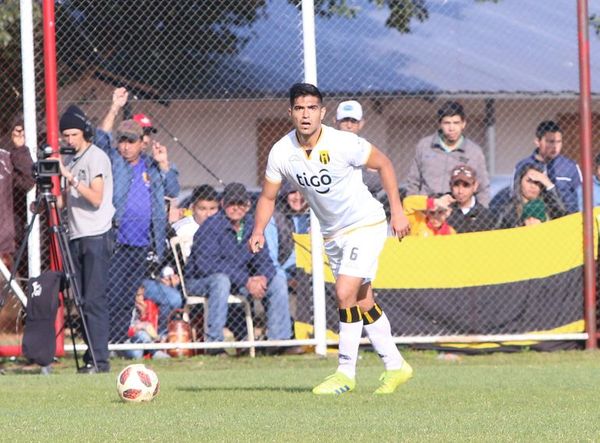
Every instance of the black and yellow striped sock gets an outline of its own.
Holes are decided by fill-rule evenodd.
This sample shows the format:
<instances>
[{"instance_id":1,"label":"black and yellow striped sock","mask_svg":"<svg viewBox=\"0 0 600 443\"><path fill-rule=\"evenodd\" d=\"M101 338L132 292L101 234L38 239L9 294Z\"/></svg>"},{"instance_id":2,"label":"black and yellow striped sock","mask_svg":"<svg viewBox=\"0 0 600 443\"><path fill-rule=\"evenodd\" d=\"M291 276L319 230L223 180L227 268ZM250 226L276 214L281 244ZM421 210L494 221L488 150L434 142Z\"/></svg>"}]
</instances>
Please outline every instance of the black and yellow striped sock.
<instances>
[{"instance_id":1,"label":"black and yellow striped sock","mask_svg":"<svg viewBox=\"0 0 600 443\"><path fill-rule=\"evenodd\" d=\"M365 312L362 312L362 316L364 324L367 325L371 324L375 322L382 316L383 312L381 308L376 302L373 307L369 310Z\"/></svg>"},{"instance_id":2,"label":"black and yellow striped sock","mask_svg":"<svg viewBox=\"0 0 600 443\"><path fill-rule=\"evenodd\" d=\"M361 322L362 318L361 312L358 306L354 306L349 308L339 308L338 310L339 314L340 322L346 323L350 323Z\"/></svg>"}]
</instances>

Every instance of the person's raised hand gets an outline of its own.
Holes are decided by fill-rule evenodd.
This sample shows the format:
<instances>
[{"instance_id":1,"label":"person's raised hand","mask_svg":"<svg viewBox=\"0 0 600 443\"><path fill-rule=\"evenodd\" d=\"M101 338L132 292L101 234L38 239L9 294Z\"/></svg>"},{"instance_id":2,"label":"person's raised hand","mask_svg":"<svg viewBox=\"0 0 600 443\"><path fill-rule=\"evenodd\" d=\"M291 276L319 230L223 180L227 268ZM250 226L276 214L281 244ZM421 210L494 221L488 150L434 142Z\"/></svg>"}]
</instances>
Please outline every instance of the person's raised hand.
<instances>
[{"instance_id":1,"label":"person's raised hand","mask_svg":"<svg viewBox=\"0 0 600 443\"><path fill-rule=\"evenodd\" d=\"M116 88L113 92L112 100L113 106L118 108L120 109L124 107L128 100L128 93L127 89L123 87L118 87L120 88Z\"/></svg>"}]
</instances>

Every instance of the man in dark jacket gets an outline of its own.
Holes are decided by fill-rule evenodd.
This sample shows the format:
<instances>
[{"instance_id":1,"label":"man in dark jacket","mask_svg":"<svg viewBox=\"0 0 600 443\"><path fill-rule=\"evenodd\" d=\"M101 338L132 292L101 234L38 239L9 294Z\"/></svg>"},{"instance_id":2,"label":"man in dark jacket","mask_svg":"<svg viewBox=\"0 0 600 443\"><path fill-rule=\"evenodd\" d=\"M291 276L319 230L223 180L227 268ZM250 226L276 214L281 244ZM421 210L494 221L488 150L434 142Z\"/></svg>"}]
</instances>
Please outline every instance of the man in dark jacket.
<instances>
[{"instance_id":1,"label":"man in dark jacket","mask_svg":"<svg viewBox=\"0 0 600 443\"><path fill-rule=\"evenodd\" d=\"M185 270L185 284L191 294L208 294L208 324L206 342L224 341L223 329L226 325L228 310L228 296L233 293L249 296L266 301L267 321L267 337L272 340L289 339L292 334L289 308L287 283L285 273L276 271L267 248L254 256L246 246L255 222L248 214L250 207L250 197L244 186L239 183L231 183L225 187L221 201L222 209L204 222L195 233L191 252Z\"/></svg>"},{"instance_id":2,"label":"man in dark jacket","mask_svg":"<svg viewBox=\"0 0 600 443\"><path fill-rule=\"evenodd\" d=\"M543 121L537 126L535 142L536 147L534 151L531 155L517 163L515 170L515 179L518 172L527 164L533 164L541 167L552 183L556 185L557 191L568 213L573 213L579 211L578 203L577 190L582 182L581 172L578 166L575 162L561 154L562 144L562 131L558 124L553 121Z\"/></svg>"},{"instance_id":3,"label":"man in dark jacket","mask_svg":"<svg viewBox=\"0 0 600 443\"><path fill-rule=\"evenodd\" d=\"M479 188L479 184L476 171L468 165L458 165L451 171L450 185L454 202L451 206L452 212L450 216L447 220L447 223L454 228L457 233L472 232L489 230L493 229L495 223L495 219L491 211L479 203L477 196L477 192Z\"/></svg>"}]
</instances>

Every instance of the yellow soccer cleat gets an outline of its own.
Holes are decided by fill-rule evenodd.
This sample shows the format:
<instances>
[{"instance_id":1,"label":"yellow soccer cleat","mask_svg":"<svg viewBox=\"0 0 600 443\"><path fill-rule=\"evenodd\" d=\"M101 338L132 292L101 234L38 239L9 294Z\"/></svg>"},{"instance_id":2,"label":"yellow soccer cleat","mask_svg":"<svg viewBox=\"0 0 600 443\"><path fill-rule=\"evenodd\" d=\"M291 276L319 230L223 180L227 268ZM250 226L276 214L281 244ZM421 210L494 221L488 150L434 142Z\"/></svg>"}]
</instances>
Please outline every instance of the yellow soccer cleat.
<instances>
[{"instance_id":1,"label":"yellow soccer cleat","mask_svg":"<svg viewBox=\"0 0 600 443\"><path fill-rule=\"evenodd\" d=\"M318 385L312 390L313 394L322 395L339 395L351 391L355 388L355 380L350 378L344 374L340 372L336 372L325 379L322 383Z\"/></svg>"},{"instance_id":2,"label":"yellow soccer cleat","mask_svg":"<svg viewBox=\"0 0 600 443\"><path fill-rule=\"evenodd\" d=\"M401 368L402 369L385 371L380 377L380 380L382 383L378 389L374 391L374 394L390 394L394 392L398 386L406 382L411 378L413 374L413 370L411 366L405 361L404 362Z\"/></svg>"}]
</instances>

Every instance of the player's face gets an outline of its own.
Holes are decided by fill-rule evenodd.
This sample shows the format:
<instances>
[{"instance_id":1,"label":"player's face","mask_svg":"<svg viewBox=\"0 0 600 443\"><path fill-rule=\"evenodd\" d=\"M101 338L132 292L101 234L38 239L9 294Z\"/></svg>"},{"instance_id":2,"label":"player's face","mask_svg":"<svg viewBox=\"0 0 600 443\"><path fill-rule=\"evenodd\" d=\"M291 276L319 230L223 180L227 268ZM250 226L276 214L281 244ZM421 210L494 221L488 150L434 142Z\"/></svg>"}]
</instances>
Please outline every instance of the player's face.
<instances>
[{"instance_id":1,"label":"player's face","mask_svg":"<svg viewBox=\"0 0 600 443\"><path fill-rule=\"evenodd\" d=\"M456 201L461 207L470 203L472 197L477 190L478 182L472 183L462 180L456 180L452 185L452 195Z\"/></svg>"},{"instance_id":2,"label":"player's face","mask_svg":"<svg viewBox=\"0 0 600 443\"><path fill-rule=\"evenodd\" d=\"M303 96L296 98L292 107L289 111L293 125L297 132L298 136L306 140L310 139L313 136L318 135L321 127L321 122L325 115L326 109L322 105L318 98L314 96Z\"/></svg>"},{"instance_id":3,"label":"player's face","mask_svg":"<svg viewBox=\"0 0 600 443\"><path fill-rule=\"evenodd\" d=\"M535 180L535 177L531 174L532 170L527 171L521 180L521 193L524 200L529 201L535 199L539 197L541 193L543 185L539 181Z\"/></svg>"},{"instance_id":4,"label":"player's face","mask_svg":"<svg viewBox=\"0 0 600 443\"><path fill-rule=\"evenodd\" d=\"M466 123L460 116L456 115L457 116L449 116L443 117L440 123L440 128L443 134L446 144L453 144L457 142L460 138L465 127Z\"/></svg>"},{"instance_id":5,"label":"player's face","mask_svg":"<svg viewBox=\"0 0 600 443\"><path fill-rule=\"evenodd\" d=\"M218 210L218 202L213 200L198 200L193 206L193 216L195 221L200 225L209 217L215 214Z\"/></svg>"},{"instance_id":6,"label":"player's face","mask_svg":"<svg viewBox=\"0 0 600 443\"><path fill-rule=\"evenodd\" d=\"M295 212L302 212L306 210L307 204L304 198L300 192L296 191L288 194L287 197L287 202L291 210Z\"/></svg>"},{"instance_id":7,"label":"player's face","mask_svg":"<svg viewBox=\"0 0 600 443\"><path fill-rule=\"evenodd\" d=\"M539 155L547 162L553 159L561 153L562 145L562 134L559 132L548 132L539 139L536 139L536 146L538 147Z\"/></svg>"}]
</instances>

